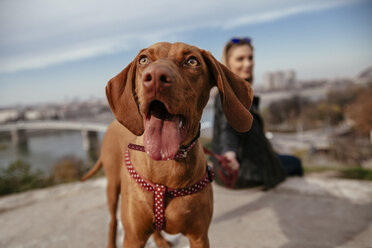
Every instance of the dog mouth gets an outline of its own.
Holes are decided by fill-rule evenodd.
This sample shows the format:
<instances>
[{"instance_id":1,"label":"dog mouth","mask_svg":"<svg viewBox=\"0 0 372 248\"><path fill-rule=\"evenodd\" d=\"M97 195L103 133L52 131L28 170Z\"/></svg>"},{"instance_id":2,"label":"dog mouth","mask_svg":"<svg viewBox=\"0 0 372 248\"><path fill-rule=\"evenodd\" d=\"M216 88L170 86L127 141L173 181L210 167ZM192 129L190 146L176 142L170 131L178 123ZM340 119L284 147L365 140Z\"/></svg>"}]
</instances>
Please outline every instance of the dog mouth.
<instances>
[{"instance_id":1,"label":"dog mouth","mask_svg":"<svg viewBox=\"0 0 372 248\"><path fill-rule=\"evenodd\" d=\"M151 116L153 116L159 119L164 120L170 120L176 117L181 117L181 115L175 115L170 113L164 103L158 100L153 100L149 105L147 113L146 118L151 118Z\"/></svg>"},{"instance_id":2,"label":"dog mouth","mask_svg":"<svg viewBox=\"0 0 372 248\"><path fill-rule=\"evenodd\" d=\"M144 136L144 146L147 154L154 160L166 160L173 159L180 147L180 145L186 136L187 126L186 118L180 114L171 114L165 104L158 100L152 100L148 106L146 115L144 119L144 125L145 129Z\"/></svg>"}]
</instances>

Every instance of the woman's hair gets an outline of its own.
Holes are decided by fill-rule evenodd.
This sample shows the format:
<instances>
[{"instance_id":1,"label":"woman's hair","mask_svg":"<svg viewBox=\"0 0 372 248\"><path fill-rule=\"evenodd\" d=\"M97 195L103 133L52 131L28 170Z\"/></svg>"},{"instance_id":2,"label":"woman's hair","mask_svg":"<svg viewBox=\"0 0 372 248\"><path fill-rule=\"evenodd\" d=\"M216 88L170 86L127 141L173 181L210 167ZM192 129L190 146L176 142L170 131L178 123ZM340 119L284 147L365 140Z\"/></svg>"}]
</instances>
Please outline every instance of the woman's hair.
<instances>
[{"instance_id":1,"label":"woman's hair","mask_svg":"<svg viewBox=\"0 0 372 248\"><path fill-rule=\"evenodd\" d=\"M233 38L228 41L224 47L221 60L222 60L222 62L225 66L229 67L227 63L228 59L231 54L232 49L236 47L244 45L248 45L252 50L254 49L251 43L251 38L247 37L245 38ZM252 74L252 78L249 80L247 80L251 83L253 83L253 75Z\"/></svg>"}]
</instances>

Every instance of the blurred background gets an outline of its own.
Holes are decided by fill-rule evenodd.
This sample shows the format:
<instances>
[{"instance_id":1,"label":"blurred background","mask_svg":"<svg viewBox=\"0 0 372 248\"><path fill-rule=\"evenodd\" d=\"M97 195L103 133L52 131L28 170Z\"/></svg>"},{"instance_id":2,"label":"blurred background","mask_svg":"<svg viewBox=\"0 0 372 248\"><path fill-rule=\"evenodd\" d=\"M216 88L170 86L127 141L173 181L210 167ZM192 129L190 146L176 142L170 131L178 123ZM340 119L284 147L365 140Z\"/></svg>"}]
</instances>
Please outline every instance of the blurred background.
<instances>
[{"instance_id":1,"label":"blurred background","mask_svg":"<svg viewBox=\"0 0 372 248\"><path fill-rule=\"evenodd\" d=\"M346 0L224 1L173 1L169 0L153 1L89 1L1 0L0 7L0 194L7 194L58 183L76 180L95 162L99 153L99 147L106 128L113 118L105 97L105 88L107 81L121 71L135 56L139 50L159 41L175 42L180 41L211 51L216 58L220 59L224 45L232 37L251 37L255 55L254 93L262 98L260 110L264 117L267 135L278 152L292 154L301 157L307 173L324 170L345 171L352 177L371 179L372 160L372 0ZM203 116L203 138L207 144L210 137L213 118L213 97Z\"/></svg>"}]
</instances>

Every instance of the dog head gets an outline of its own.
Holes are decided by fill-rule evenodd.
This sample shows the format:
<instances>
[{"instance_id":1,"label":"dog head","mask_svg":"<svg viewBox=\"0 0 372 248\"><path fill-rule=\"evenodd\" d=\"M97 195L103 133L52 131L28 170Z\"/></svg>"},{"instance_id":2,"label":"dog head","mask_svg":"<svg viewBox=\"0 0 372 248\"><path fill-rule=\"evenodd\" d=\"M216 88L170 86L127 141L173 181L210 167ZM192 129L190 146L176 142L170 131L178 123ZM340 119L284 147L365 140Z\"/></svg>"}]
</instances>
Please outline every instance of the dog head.
<instances>
[{"instance_id":1,"label":"dog head","mask_svg":"<svg viewBox=\"0 0 372 248\"><path fill-rule=\"evenodd\" d=\"M144 134L144 145L147 153L153 160L166 160L174 157L180 146L189 144L197 134L203 110L208 101L210 90L213 86L217 86L220 93L223 108L230 125L239 132L249 131L252 121L252 117L249 111L252 101L253 93L249 84L234 74L217 60L208 52L193 46L182 43L172 43L161 42L141 50L133 61L121 72L109 81L106 87L106 94L111 108L117 120L133 133L138 136Z\"/></svg>"}]
</instances>

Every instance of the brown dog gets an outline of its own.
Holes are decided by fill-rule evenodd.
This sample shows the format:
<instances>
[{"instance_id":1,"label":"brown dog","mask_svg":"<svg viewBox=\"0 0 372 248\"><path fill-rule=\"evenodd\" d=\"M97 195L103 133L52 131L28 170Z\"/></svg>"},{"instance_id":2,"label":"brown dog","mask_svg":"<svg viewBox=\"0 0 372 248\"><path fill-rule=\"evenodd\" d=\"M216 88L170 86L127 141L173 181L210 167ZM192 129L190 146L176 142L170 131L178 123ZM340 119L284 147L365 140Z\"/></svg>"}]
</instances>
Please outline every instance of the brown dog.
<instances>
[{"instance_id":1,"label":"brown dog","mask_svg":"<svg viewBox=\"0 0 372 248\"><path fill-rule=\"evenodd\" d=\"M169 243L161 237L159 229L155 229L154 194L143 187L130 174L132 170L126 167L125 155L129 143L143 145L145 152L130 150L128 159L142 179L167 188L182 189L195 185L206 175L206 162L200 141L192 142L197 137L203 109L208 102L210 89L214 86L218 87L226 116L232 127L241 132L248 131L253 120L249 112L253 95L250 85L230 71L216 60L210 53L193 46L182 43L163 43L155 44L148 48L141 50L134 60L120 73L108 82L106 93L111 108L117 120L111 123L104 138L100 157L95 166L84 176L83 180L90 178L103 164L107 180L107 198L111 217L108 247L115 247L117 222L116 215L119 194L121 191L121 218L125 232L124 247L144 247L150 235L154 233L154 239L159 247L169 247ZM213 195L212 188L209 183L201 190L189 195L165 199L165 222L162 228L169 234L182 233L190 239L190 247L209 247L208 232L213 210ZM184 158L174 159L181 147L191 147L190 142L195 144Z\"/></svg>"}]
</instances>

